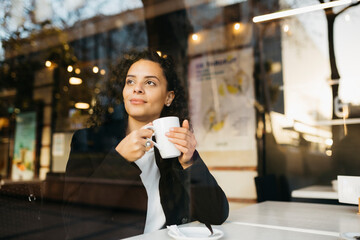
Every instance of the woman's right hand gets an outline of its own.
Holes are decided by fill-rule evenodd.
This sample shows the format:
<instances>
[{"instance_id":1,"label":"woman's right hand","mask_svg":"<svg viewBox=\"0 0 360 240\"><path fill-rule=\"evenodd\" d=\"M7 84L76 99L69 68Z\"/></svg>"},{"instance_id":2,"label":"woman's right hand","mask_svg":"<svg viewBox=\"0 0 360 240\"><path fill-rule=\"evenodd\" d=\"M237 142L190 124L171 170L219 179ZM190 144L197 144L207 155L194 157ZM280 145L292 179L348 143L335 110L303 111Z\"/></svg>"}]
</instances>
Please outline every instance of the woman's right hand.
<instances>
[{"instance_id":1,"label":"woman's right hand","mask_svg":"<svg viewBox=\"0 0 360 240\"><path fill-rule=\"evenodd\" d=\"M145 145L148 138L152 139L151 138L153 133L153 131L149 129L140 128L142 129L136 130L134 131L129 134L116 146L115 150L123 157L127 160L131 162L133 162L137 160L143 156L147 150L149 150ZM153 143L152 142L150 149L153 145Z\"/></svg>"}]
</instances>

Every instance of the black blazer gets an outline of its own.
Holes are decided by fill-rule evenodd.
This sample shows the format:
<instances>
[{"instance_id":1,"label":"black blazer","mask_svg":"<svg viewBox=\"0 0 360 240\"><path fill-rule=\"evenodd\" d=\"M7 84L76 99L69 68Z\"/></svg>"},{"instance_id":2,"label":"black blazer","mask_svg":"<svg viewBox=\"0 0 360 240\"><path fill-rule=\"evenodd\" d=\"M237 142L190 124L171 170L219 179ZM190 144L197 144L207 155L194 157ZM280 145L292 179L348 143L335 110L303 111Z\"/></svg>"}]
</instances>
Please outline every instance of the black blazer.
<instances>
[{"instance_id":1,"label":"black blazer","mask_svg":"<svg viewBox=\"0 0 360 240\"><path fill-rule=\"evenodd\" d=\"M121 122L113 122L103 126L76 131L72 139L71 150L66 169L63 212L69 239L82 233L83 228L74 228L71 222L84 218L91 220L92 217L101 218L100 222L110 223L116 230L113 234L114 239L143 233L145 222L147 206L147 194L140 177L141 171L135 163L129 162L115 151L115 147L125 136L125 124ZM159 190L161 202L166 218L166 225L181 224L196 220L204 223L217 225L221 224L227 219L229 208L226 196L202 160L197 151L194 152L192 166L184 170L180 164L177 158L167 159L162 159L157 148L154 149L155 159L160 172ZM85 206L98 206L95 213L91 213L82 211L76 216L75 206ZM97 225L98 231L103 229Z\"/></svg>"}]
</instances>

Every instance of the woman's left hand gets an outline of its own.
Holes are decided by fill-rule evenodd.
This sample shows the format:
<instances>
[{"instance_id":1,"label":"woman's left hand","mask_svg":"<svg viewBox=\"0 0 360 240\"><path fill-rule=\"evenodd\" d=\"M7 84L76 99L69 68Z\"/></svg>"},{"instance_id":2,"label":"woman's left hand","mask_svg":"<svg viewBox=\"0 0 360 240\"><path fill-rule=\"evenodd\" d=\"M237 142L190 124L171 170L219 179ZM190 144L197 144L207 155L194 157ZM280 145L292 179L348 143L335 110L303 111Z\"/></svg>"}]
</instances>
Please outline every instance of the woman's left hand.
<instances>
[{"instance_id":1,"label":"woman's left hand","mask_svg":"<svg viewBox=\"0 0 360 240\"><path fill-rule=\"evenodd\" d=\"M176 148L180 150L182 154L179 157L179 161L183 168L186 169L186 168L191 166L192 164L192 157L195 150L196 146L197 143L194 135L190 130L189 122L188 120L184 120L182 124L182 127L177 127L171 128L169 132L165 134L168 137L169 141L173 143L176 147Z\"/></svg>"}]
</instances>

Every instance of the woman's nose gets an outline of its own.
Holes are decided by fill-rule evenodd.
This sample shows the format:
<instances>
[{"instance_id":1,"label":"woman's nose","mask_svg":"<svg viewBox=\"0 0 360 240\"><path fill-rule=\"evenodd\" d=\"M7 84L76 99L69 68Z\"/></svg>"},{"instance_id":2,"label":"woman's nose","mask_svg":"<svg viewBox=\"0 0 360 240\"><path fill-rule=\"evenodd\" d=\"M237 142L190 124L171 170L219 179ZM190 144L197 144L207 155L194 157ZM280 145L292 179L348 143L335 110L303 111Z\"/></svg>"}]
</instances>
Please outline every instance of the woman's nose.
<instances>
[{"instance_id":1,"label":"woman's nose","mask_svg":"<svg viewBox=\"0 0 360 240\"><path fill-rule=\"evenodd\" d=\"M142 84L136 84L134 87L134 92L137 93L143 93L143 89L141 85Z\"/></svg>"}]
</instances>

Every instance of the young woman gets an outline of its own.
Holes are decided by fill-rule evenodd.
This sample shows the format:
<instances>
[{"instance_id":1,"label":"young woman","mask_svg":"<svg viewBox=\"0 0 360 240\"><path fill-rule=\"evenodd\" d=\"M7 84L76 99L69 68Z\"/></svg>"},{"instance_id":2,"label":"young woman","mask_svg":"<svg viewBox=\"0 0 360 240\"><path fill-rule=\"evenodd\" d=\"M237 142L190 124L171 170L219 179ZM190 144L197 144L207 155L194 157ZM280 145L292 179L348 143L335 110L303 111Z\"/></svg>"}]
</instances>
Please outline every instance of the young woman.
<instances>
[{"instance_id":1,"label":"young woman","mask_svg":"<svg viewBox=\"0 0 360 240\"><path fill-rule=\"evenodd\" d=\"M78 227L74 228L71 223L76 217L72 203L100 204L106 198L107 211L100 213L101 222L105 222L113 224L116 230L110 234L115 238L119 238L154 231L162 228L167 225L186 223L195 220L208 224L222 224L228 216L228 203L224 193L210 173L196 150L196 139L189 126L187 101L184 90L175 72L174 65L170 58L162 58L156 52L146 51L138 53L126 54L124 58L117 66L110 80L105 94L100 97L92 119L94 127L78 131L74 134L71 145L71 151L66 170L66 182L64 194L65 207L64 209L68 238L85 234L83 229ZM168 138L182 154L178 158L162 159L157 149L147 143L147 139L152 137L153 131L143 127L164 116L179 116L181 127L171 129L167 134ZM86 213L87 219L92 214ZM98 224L99 231L104 231ZM111 182L113 189L108 187ZM109 193L105 188L109 188Z\"/></svg>"}]
</instances>

